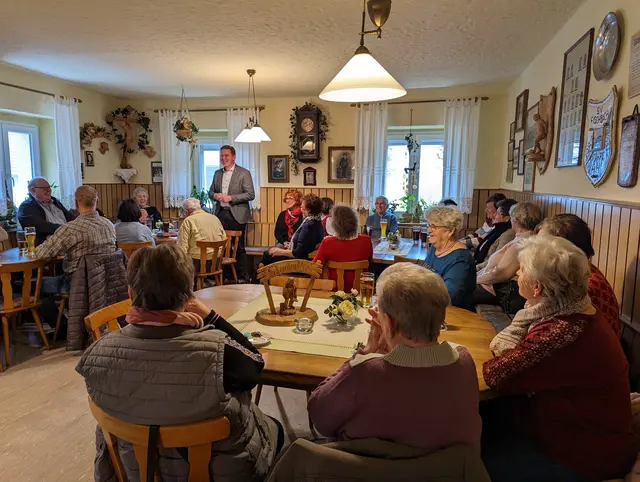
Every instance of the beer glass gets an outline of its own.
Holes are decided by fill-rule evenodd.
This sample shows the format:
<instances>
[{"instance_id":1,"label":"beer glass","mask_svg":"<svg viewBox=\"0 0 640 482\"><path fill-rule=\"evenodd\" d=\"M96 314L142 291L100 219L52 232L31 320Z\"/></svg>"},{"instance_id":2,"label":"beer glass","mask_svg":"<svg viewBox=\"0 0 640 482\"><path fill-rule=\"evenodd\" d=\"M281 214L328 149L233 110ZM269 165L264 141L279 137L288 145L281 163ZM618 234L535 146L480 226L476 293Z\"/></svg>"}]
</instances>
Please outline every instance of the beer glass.
<instances>
[{"instance_id":1,"label":"beer glass","mask_svg":"<svg viewBox=\"0 0 640 482\"><path fill-rule=\"evenodd\" d=\"M386 238L387 223L387 219L381 219L380 221L381 235L381 239Z\"/></svg>"},{"instance_id":2,"label":"beer glass","mask_svg":"<svg viewBox=\"0 0 640 482\"><path fill-rule=\"evenodd\" d=\"M162 229L163 233L169 233L170 227L170 220L164 220L163 218Z\"/></svg>"},{"instance_id":3,"label":"beer glass","mask_svg":"<svg viewBox=\"0 0 640 482\"><path fill-rule=\"evenodd\" d=\"M24 233L27 245L27 254L32 255L35 251L35 244L36 232L35 227L24 227Z\"/></svg>"},{"instance_id":4,"label":"beer glass","mask_svg":"<svg viewBox=\"0 0 640 482\"><path fill-rule=\"evenodd\" d=\"M27 252L27 245L25 237L25 233L23 231L19 231L16 233L19 250L19 255L21 256L25 256Z\"/></svg>"},{"instance_id":5,"label":"beer glass","mask_svg":"<svg viewBox=\"0 0 640 482\"><path fill-rule=\"evenodd\" d=\"M419 245L420 243L420 239L421 227L419 226L413 226L412 230L413 242L414 245Z\"/></svg>"},{"instance_id":6,"label":"beer glass","mask_svg":"<svg viewBox=\"0 0 640 482\"><path fill-rule=\"evenodd\" d=\"M364 307L368 308L372 306L372 299L374 291L374 274L370 272L362 272L360 276L360 296Z\"/></svg>"},{"instance_id":7,"label":"beer glass","mask_svg":"<svg viewBox=\"0 0 640 482\"><path fill-rule=\"evenodd\" d=\"M422 227L421 230L420 234L421 242L421 246L422 248L426 248L428 244L428 228L426 227Z\"/></svg>"}]
</instances>

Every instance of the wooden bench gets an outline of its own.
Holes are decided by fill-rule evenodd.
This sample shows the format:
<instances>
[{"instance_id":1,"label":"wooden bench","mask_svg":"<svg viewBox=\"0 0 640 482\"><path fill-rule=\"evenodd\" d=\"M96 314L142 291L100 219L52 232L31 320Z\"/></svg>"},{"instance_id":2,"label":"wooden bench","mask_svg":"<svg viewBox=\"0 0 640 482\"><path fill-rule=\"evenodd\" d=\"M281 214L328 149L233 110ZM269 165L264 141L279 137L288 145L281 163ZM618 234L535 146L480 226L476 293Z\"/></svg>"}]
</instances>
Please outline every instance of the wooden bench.
<instances>
[{"instance_id":1,"label":"wooden bench","mask_svg":"<svg viewBox=\"0 0 640 482\"><path fill-rule=\"evenodd\" d=\"M497 305L478 304L476 307L476 312L490 322L494 327L497 333L499 333L511 324L511 317L503 311L501 307Z\"/></svg>"}]
</instances>

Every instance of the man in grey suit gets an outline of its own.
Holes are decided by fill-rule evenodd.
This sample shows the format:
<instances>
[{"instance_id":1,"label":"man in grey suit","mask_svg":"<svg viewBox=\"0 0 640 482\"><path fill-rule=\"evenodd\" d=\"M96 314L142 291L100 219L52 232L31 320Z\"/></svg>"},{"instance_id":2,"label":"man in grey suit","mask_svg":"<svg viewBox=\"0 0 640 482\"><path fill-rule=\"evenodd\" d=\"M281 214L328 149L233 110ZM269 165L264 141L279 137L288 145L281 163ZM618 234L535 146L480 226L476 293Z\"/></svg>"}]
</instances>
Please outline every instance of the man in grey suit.
<instances>
[{"instance_id":1,"label":"man in grey suit","mask_svg":"<svg viewBox=\"0 0 640 482\"><path fill-rule=\"evenodd\" d=\"M256 198L252 179L250 171L235 164L236 152L234 147L225 144L220 150L220 162L223 167L215 172L212 184L209 193L210 198L215 201L215 214L220 220L225 230L235 230L243 232L239 242L237 254L237 270L240 281L246 282L247 278L246 266L245 235L246 224L251 220L251 211L249 202Z\"/></svg>"}]
</instances>

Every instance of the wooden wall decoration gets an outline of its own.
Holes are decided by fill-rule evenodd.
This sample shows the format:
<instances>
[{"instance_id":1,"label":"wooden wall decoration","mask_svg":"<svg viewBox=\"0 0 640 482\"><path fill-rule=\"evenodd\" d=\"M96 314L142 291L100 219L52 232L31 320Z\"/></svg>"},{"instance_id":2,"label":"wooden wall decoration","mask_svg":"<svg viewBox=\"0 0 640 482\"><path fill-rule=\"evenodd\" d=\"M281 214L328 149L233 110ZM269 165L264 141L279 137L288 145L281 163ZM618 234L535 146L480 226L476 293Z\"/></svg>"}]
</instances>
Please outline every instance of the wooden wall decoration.
<instances>
[{"instance_id":1,"label":"wooden wall decoration","mask_svg":"<svg viewBox=\"0 0 640 482\"><path fill-rule=\"evenodd\" d=\"M557 95L557 90L554 86L548 95L541 95L538 107L537 116L533 116L532 120L536 123L535 131L527 126L527 136L531 132L535 137L530 150L527 154L527 160L534 162L538 169L539 174L543 174L547 169L551 156L554 144L555 124L555 110ZM530 144L528 138L526 144Z\"/></svg>"},{"instance_id":2,"label":"wooden wall decoration","mask_svg":"<svg viewBox=\"0 0 640 482\"><path fill-rule=\"evenodd\" d=\"M616 139L619 101L617 88L614 84L611 92L602 101L589 100L587 112L589 127L587 141L585 148L585 155L584 166L587 177L595 188L604 182L610 170L616 155Z\"/></svg>"},{"instance_id":3,"label":"wooden wall decoration","mask_svg":"<svg viewBox=\"0 0 640 482\"><path fill-rule=\"evenodd\" d=\"M632 187L636 185L638 176L638 164L640 157L640 113L636 104L632 115L625 117L622 121L622 129L619 158L618 185L622 187Z\"/></svg>"}]
</instances>

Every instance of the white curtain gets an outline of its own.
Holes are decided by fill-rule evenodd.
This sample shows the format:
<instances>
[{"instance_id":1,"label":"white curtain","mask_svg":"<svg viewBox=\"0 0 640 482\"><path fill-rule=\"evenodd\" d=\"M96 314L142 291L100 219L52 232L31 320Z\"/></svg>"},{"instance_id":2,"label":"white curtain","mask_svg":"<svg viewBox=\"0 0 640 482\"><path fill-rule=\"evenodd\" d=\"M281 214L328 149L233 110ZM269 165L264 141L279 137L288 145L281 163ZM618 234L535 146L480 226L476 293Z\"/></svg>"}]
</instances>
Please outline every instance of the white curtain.
<instances>
[{"instance_id":1,"label":"white curtain","mask_svg":"<svg viewBox=\"0 0 640 482\"><path fill-rule=\"evenodd\" d=\"M81 153L79 131L80 133L78 107L76 99L64 98L56 96L54 100L54 118L59 192L59 199L68 209L75 208L75 191L82 184L81 171Z\"/></svg>"},{"instance_id":2,"label":"white curtain","mask_svg":"<svg viewBox=\"0 0 640 482\"><path fill-rule=\"evenodd\" d=\"M477 155L480 109L480 99L448 99L445 106L444 158L443 181L443 198L451 198L457 203L463 213L471 213Z\"/></svg>"},{"instance_id":3,"label":"white curtain","mask_svg":"<svg viewBox=\"0 0 640 482\"><path fill-rule=\"evenodd\" d=\"M255 193L255 198L252 205L254 210L259 210L261 206L260 185L261 187L260 168L260 143L236 143L235 139L241 132L251 117L257 119L258 112L252 108L241 108L239 109L227 109L227 119L228 141L236 150L236 163L250 172L252 177Z\"/></svg>"},{"instance_id":4,"label":"white curtain","mask_svg":"<svg viewBox=\"0 0 640 482\"><path fill-rule=\"evenodd\" d=\"M387 155L387 141L388 103L365 104L357 108L356 119L356 137L355 148L356 166L354 180L354 207L359 210L364 209L369 210L374 207L375 198L385 194L385 186Z\"/></svg>"},{"instance_id":5,"label":"white curtain","mask_svg":"<svg viewBox=\"0 0 640 482\"><path fill-rule=\"evenodd\" d=\"M181 207L183 201L189 197L192 189L192 166L190 160L190 148L188 142L179 142L173 130L175 123L182 114L181 111L163 110L158 113L159 117L160 151L163 173L164 208Z\"/></svg>"}]
</instances>

